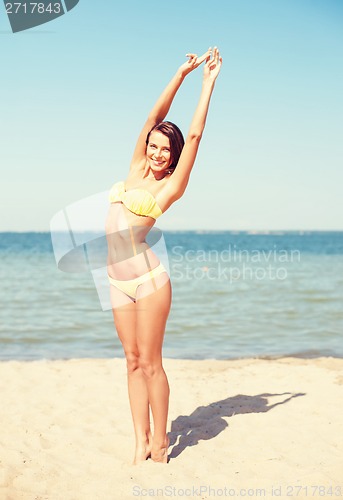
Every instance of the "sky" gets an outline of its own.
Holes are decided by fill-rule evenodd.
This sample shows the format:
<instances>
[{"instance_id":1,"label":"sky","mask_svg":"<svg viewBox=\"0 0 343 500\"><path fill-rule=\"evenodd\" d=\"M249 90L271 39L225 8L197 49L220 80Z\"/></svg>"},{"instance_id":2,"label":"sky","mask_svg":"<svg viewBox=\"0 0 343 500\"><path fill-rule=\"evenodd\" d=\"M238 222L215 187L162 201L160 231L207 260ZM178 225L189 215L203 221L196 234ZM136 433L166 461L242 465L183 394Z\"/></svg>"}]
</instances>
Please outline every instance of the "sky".
<instances>
[{"instance_id":1,"label":"sky","mask_svg":"<svg viewBox=\"0 0 343 500\"><path fill-rule=\"evenodd\" d=\"M0 231L49 231L51 218L71 204L79 210L79 218L87 228L87 199L98 195L107 205L107 193L114 183L127 177L131 157L137 137L153 104L188 52L203 53L210 46L219 46L223 59L222 70L217 80L199 153L185 195L156 222L159 228L169 230L343 230L342 188L343 184L343 2L339 0L177 0L171 2L130 0L125 2L81 0L70 12L48 23L17 33L12 33L3 2L0 3L0 60L1 64L0 135ZM179 125L186 136L200 94L202 71L201 67L187 77L176 96L167 119ZM95 212L89 229L103 228L103 219Z\"/></svg>"}]
</instances>

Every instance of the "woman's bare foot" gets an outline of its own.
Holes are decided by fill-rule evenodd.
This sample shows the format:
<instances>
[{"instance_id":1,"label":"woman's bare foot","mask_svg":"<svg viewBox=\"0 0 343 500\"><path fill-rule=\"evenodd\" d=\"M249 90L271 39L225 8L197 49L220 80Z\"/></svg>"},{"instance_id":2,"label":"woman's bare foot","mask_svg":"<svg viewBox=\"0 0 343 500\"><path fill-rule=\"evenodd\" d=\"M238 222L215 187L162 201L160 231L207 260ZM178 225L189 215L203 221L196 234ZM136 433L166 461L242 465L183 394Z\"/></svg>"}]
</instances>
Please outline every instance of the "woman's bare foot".
<instances>
[{"instance_id":1,"label":"woman's bare foot","mask_svg":"<svg viewBox=\"0 0 343 500\"><path fill-rule=\"evenodd\" d=\"M161 447L154 444L151 451L151 457L153 461L163 463L168 463L168 450L170 441L169 440L168 436L166 436L165 440Z\"/></svg>"},{"instance_id":2,"label":"woman's bare foot","mask_svg":"<svg viewBox=\"0 0 343 500\"><path fill-rule=\"evenodd\" d=\"M136 444L135 456L133 461L133 465L137 465L139 463L143 461L145 461L151 456L152 444L152 434L150 433L146 438L145 440L141 442Z\"/></svg>"}]
</instances>

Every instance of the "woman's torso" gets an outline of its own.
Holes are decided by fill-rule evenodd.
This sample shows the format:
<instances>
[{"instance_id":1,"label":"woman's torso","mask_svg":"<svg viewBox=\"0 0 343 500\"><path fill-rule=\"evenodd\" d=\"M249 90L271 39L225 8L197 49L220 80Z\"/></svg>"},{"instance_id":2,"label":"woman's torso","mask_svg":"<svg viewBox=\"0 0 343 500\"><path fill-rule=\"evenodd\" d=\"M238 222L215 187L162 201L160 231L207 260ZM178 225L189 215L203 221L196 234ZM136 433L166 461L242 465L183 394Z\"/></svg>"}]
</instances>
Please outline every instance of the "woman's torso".
<instances>
[{"instance_id":1,"label":"woman's torso","mask_svg":"<svg viewBox=\"0 0 343 500\"><path fill-rule=\"evenodd\" d=\"M138 277L159 265L159 259L151 249L146 241L147 236L156 221L153 217L134 213L121 201L115 201L110 203L105 226L108 248L107 268L109 276L118 279L128 280ZM128 178L120 187L130 194L131 196L140 190L145 190L152 195L155 200L160 200L163 187L168 180L165 178L159 181L149 181L145 179L133 178Z\"/></svg>"}]
</instances>

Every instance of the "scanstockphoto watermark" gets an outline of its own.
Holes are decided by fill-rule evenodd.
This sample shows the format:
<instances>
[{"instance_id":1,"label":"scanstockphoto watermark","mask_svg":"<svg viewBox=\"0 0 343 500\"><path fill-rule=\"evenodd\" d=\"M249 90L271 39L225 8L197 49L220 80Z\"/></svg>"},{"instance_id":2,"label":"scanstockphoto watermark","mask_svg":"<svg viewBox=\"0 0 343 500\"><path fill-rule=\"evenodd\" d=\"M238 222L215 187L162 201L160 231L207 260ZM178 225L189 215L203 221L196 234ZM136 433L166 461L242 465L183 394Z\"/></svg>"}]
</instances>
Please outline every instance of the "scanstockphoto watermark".
<instances>
[{"instance_id":1,"label":"scanstockphoto watermark","mask_svg":"<svg viewBox=\"0 0 343 500\"><path fill-rule=\"evenodd\" d=\"M296 249L289 250L279 249L274 245L272 249L267 250L251 249L240 249L235 245L228 245L228 247L219 251L214 249L206 251L202 250L185 249L181 246L174 246L171 251L171 267L174 279L178 280L225 280L231 283L240 280L286 280L290 264L300 262L301 256L300 251Z\"/></svg>"},{"instance_id":2,"label":"scanstockphoto watermark","mask_svg":"<svg viewBox=\"0 0 343 500\"><path fill-rule=\"evenodd\" d=\"M262 488L231 488L226 486L220 487L213 487L209 485L204 485L185 487L176 487L171 485L167 485L162 488L143 488L138 485L134 485L132 491L132 495L135 497L148 497L152 498L161 497L204 497L205 494L208 497L265 497L267 493L266 489Z\"/></svg>"},{"instance_id":3,"label":"scanstockphoto watermark","mask_svg":"<svg viewBox=\"0 0 343 500\"><path fill-rule=\"evenodd\" d=\"M4 0L5 9L11 26L12 32L15 33L36 27L37 26L50 22L70 11L79 3L79 0L58 0L54 1L42 0L38 2L27 1L15 2L9 2Z\"/></svg>"},{"instance_id":4,"label":"scanstockphoto watermark","mask_svg":"<svg viewBox=\"0 0 343 500\"><path fill-rule=\"evenodd\" d=\"M204 484L197 486L193 485L186 487L177 487L170 485L158 488L143 488L138 485L133 485L132 492L133 497L153 498L160 497L200 497L213 498L222 497L261 498L265 497L270 498L294 498L298 497L321 498L335 498L342 497L343 490L341 485L318 485L314 484L308 485L273 485L267 488L248 488L236 488L227 486L219 487Z\"/></svg>"}]
</instances>

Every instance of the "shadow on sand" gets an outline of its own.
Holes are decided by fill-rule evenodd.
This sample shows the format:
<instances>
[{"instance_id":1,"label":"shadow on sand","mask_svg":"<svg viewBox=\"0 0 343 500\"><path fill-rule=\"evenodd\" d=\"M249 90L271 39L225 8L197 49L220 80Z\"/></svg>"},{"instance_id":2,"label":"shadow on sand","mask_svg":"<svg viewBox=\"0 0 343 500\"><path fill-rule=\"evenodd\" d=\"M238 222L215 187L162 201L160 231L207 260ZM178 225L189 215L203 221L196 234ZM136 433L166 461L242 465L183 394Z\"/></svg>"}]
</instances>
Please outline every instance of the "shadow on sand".
<instances>
[{"instance_id":1,"label":"shadow on sand","mask_svg":"<svg viewBox=\"0 0 343 500\"><path fill-rule=\"evenodd\" d=\"M170 444L173 448L169 454L169 459L175 458L183 452L187 447L197 445L200 440L208 440L214 438L229 425L223 417L230 417L238 414L253 413L261 413L269 411L279 405L284 404L297 397L306 395L303 393L294 394L286 392L287 393L275 394L265 393L253 396L242 395L238 395L221 400L210 404L206 406L200 406L191 414L187 416L182 415L172 422L171 431L167 434L170 440ZM268 397L280 397L284 395L284 399L273 404L268 404Z\"/></svg>"}]
</instances>

